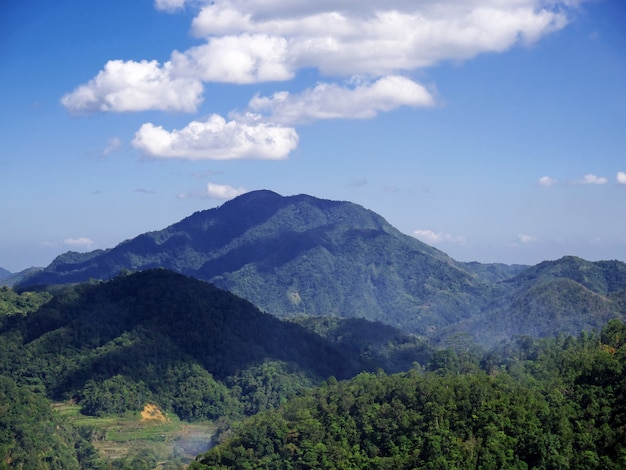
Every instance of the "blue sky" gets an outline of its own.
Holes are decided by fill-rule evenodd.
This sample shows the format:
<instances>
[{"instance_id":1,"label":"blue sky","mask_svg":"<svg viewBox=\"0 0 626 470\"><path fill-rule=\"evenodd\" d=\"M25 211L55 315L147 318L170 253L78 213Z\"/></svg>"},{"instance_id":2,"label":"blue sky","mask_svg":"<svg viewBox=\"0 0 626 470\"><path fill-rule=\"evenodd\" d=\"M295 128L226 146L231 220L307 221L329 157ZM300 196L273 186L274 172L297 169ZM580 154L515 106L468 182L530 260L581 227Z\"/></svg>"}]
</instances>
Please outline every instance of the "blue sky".
<instances>
[{"instance_id":1,"label":"blue sky","mask_svg":"<svg viewBox=\"0 0 626 470\"><path fill-rule=\"evenodd\" d=\"M620 0L437 0L415 1L191 0L25 1L0 3L0 92L2 96L0 170L0 266L15 272L30 266L46 266L61 252L107 248L144 232L163 228L199 210L214 207L242 192L267 188L284 195L304 193L323 198L352 201L377 212L402 231L441 249L457 260L530 264L567 255L626 261L626 32L626 5Z\"/></svg>"}]
</instances>

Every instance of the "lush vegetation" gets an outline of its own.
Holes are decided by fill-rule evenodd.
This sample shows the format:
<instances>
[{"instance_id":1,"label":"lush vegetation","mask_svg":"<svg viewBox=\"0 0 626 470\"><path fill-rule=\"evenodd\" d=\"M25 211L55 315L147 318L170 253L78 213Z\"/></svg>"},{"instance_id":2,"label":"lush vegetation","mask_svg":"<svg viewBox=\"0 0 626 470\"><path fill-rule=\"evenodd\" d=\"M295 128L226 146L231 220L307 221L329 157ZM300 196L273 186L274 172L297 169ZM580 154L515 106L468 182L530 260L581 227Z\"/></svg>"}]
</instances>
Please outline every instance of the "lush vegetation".
<instances>
[{"instance_id":1,"label":"lush vegetation","mask_svg":"<svg viewBox=\"0 0 626 470\"><path fill-rule=\"evenodd\" d=\"M449 334L442 343L448 347L434 351L421 340L382 324L363 320L301 316L287 323L260 311L252 304L204 282L162 269L123 274L107 282L98 281L35 292L0 289L0 395L0 465L40 468L154 468L158 462L154 449L138 446L105 462L92 446L106 434L133 442L159 441L169 431L133 424L148 404L177 420L216 422L219 445L194 462L193 468L624 468L626 461L626 327L618 320L609 321L600 332L544 339L522 336L513 342L504 341L486 353L467 333ZM625 311L620 264L600 265L592 262L585 279L571 280L586 261L566 260L573 272L553 275L560 267L558 262L513 283L516 289L508 292L528 312L528 323L569 321L575 331L607 317L615 308ZM50 409L50 399L66 403L62 408L81 411L82 415L69 417ZM576 302L586 307L587 321L565 307ZM180 455L168 459L169 468L180 468L188 457ZM546 315L543 305L560 315Z\"/></svg>"},{"instance_id":2,"label":"lush vegetation","mask_svg":"<svg viewBox=\"0 0 626 470\"><path fill-rule=\"evenodd\" d=\"M0 322L2 322L6 315L20 314L23 315L34 312L42 305L51 299L52 296L46 292L33 292L27 291L20 294L5 286L6 287L0 287Z\"/></svg>"},{"instance_id":3,"label":"lush vegetation","mask_svg":"<svg viewBox=\"0 0 626 470\"><path fill-rule=\"evenodd\" d=\"M450 349L437 354L426 372L415 369L405 373L392 375L364 373L348 381L330 380L314 391L292 399L281 408L252 417L224 438L224 442L199 458L190 468L288 469L292 468L363 469L375 468L404 469L621 469L626 467L626 374L623 363L626 356L626 325L613 320L598 334L583 334L577 338L565 337L540 341L526 337L500 351L481 356L460 357Z\"/></svg>"},{"instance_id":4,"label":"lush vegetation","mask_svg":"<svg viewBox=\"0 0 626 470\"><path fill-rule=\"evenodd\" d=\"M19 383L37 387L54 400L75 400L87 415L103 416L141 410L145 403L152 402L186 420L199 420L248 415L272 408L330 376L348 378L361 371L383 368L391 372L420 361L424 364L429 358L429 349L421 342L388 328L362 321L357 331L365 336L326 338L295 323L284 322L261 312L248 302L203 282L164 270L153 270L134 274L124 274L106 283L96 282L67 287L55 294L1 291L9 300L13 314L5 315L0 332L0 373L11 377ZM25 300L39 299L40 308L28 314L15 314ZM373 337L375 330L379 344L370 344L365 351L364 338ZM341 321L337 320L334 326L346 330Z\"/></svg>"},{"instance_id":5,"label":"lush vegetation","mask_svg":"<svg viewBox=\"0 0 626 470\"><path fill-rule=\"evenodd\" d=\"M99 459L93 446L89 441L88 436L65 422L52 410L48 401L41 395L24 386L19 386L9 378L0 376L0 469L18 468L33 469L86 469L101 468Z\"/></svg>"}]
</instances>

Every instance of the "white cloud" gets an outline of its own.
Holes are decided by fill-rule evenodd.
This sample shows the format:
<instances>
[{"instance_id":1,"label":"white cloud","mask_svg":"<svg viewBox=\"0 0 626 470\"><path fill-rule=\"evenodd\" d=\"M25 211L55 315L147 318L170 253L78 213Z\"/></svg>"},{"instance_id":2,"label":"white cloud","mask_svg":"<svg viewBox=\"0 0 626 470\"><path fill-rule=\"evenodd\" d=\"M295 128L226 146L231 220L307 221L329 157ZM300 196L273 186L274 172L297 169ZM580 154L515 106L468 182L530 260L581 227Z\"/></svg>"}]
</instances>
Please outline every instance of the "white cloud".
<instances>
[{"instance_id":1,"label":"white cloud","mask_svg":"<svg viewBox=\"0 0 626 470\"><path fill-rule=\"evenodd\" d=\"M434 105L435 101L432 95L422 86L409 79L398 76L386 76L372 83L360 84L352 87L342 86L336 84L320 83L300 94L291 94L287 92L278 92L269 97L256 96L250 102L248 108L251 113L264 113L268 115L270 121L285 124L293 124L324 119L349 118L371 118L381 111L388 111L401 106L408 106L417 107Z\"/></svg>"},{"instance_id":2,"label":"white cloud","mask_svg":"<svg viewBox=\"0 0 626 470\"><path fill-rule=\"evenodd\" d=\"M249 83L292 79L300 68L314 68L327 75L348 77L361 74L374 78L408 73L447 60L465 60L485 52L501 52L521 43L532 43L567 25L567 9L576 5L570 0L429 0L417 2L408 0L364 1L345 0L309 2L298 0L228 0L220 2L194 0L195 4L204 5L191 25L195 35L207 39L205 43L182 52L172 51L171 60L161 65L155 61L109 61L98 75L62 98L63 105L72 112L163 110L195 111L201 101L202 82ZM155 0L156 9L171 11L184 7L185 0Z\"/></svg>"},{"instance_id":3,"label":"white cloud","mask_svg":"<svg viewBox=\"0 0 626 470\"><path fill-rule=\"evenodd\" d=\"M237 188L227 185L222 185L216 184L209 182L207 185L207 193L208 197L212 198L221 199L231 199L236 197L247 192L245 188L241 187Z\"/></svg>"},{"instance_id":4,"label":"white cloud","mask_svg":"<svg viewBox=\"0 0 626 470\"><path fill-rule=\"evenodd\" d=\"M106 156L110 154L115 151L119 150L122 146L122 142L119 138L115 137L110 139L109 140L107 144L107 145L103 151L101 156Z\"/></svg>"},{"instance_id":5,"label":"white cloud","mask_svg":"<svg viewBox=\"0 0 626 470\"><path fill-rule=\"evenodd\" d=\"M185 4L185 0L155 0L154 2L156 10L161 10L171 12L184 8Z\"/></svg>"},{"instance_id":6,"label":"white cloud","mask_svg":"<svg viewBox=\"0 0 626 470\"><path fill-rule=\"evenodd\" d=\"M616 179L619 184L626 184L626 173L624 172L618 172L616 176Z\"/></svg>"},{"instance_id":7,"label":"white cloud","mask_svg":"<svg viewBox=\"0 0 626 470\"><path fill-rule=\"evenodd\" d=\"M467 239L463 238L465 237L452 235L440 232L435 232L431 230L415 230L413 233L414 236L425 243L433 245L443 243L448 243L465 244Z\"/></svg>"},{"instance_id":8,"label":"white cloud","mask_svg":"<svg viewBox=\"0 0 626 470\"><path fill-rule=\"evenodd\" d=\"M69 238L64 240L63 242L64 244L72 247L81 248L87 248L93 245L94 244L93 240L83 237L79 237L81 238Z\"/></svg>"},{"instance_id":9,"label":"white cloud","mask_svg":"<svg viewBox=\"0 0 626 470\"><path fill-rule=\"evenodd\" d=\"M287 62L287 42L284 38L262 34L244 34L236 36L229 36L210 38L206 44L192 48L183 53L175 51L172 55L172 64L179 75L191 77L207 82L222 82L242 84L271 81L281 81L293 78L294 70Z\"/></svg>"},{"instance_id":10,"label":"white cloud","mask_svg":"<svg viewBox=\"0 0 626 470\"><path fill-rule=\"evenodd\" d=\"M517 237L518 241L523 244L527 244L535 242L538 240L536 237L526 234L519 234Z\"/></svg>"},{"instance_id":11,"label":"white cloud","mask_svg":"<svg viewBox=\"0 0 626 470\"><path fill-rule=\"evenodd\" d=\"M266 159L275 160L284 159L297 147L298 137L295 129L263 123L253 124L245 124L226 120L220 116L214 114L205 121L193 121L181 130L168 131L151 123L144 124L135 135L131 145L142 151L146 156L165 159L176 158L192 160Z\"/></svg>"},{"instance_id":12,"label":"white cloud","mask_svg":"<svg viewBox=\"0 0 626 470\"><path fill-rule=\"evenodd\" d=\"M125 112L151 110L178 111L194 112L202 100L203 87L201 82L194 78L174 77L170 62L162 66L156 61L146 61L136 62L132 61L110 60L97 76L86 84L77 87L74 91L63 96L61 102L71 113L108 112Z\"/></svg>"},{"instance_id":13,"label":"white cloud","mask_svg":"<svg viewBox=\"0 0 626 470\"><path fill-rule=\"evenodd\" d=\"M599 176L592 174L585 174L581 180L576 180L572 183L576 184L589 185L602 185L607 183L608 179L604 177Z\"/></svg>"},{"instance_id":14,"label":"white cloud","mask_svg":"<svg viewBox=\"0 0 626 470\"><path fill-rule=\"evenodd\" d=\"M564 27L568 21L563 9L565 1L553 1L553 7L546 6L544 0L514 0L506 2L499 0L443 0L419 2L400 0L356 2L349 0L310 2L278 0L233 0L204 6L193 22L193 33L199 37L213 37L222 35L265 34L288 40L288 53L285 57L286 63L293 67L315 67L325 74L336 75L371 74L380 76L429 66L444 60L459 60L471 58L480 53L506 50L518 43L532 43L547 34Z\"/></svg>"},{"instance_id":15,"label":"white cloud","mask_svg":"<svg viewBox=\"0 0 626 470\"><path fill-rule=\"evenodd\" d=\"M557 182L556 180L548 176L543 176L538 181L539 186L548 187L555 185Z\"/></svg>"}]
</instances>

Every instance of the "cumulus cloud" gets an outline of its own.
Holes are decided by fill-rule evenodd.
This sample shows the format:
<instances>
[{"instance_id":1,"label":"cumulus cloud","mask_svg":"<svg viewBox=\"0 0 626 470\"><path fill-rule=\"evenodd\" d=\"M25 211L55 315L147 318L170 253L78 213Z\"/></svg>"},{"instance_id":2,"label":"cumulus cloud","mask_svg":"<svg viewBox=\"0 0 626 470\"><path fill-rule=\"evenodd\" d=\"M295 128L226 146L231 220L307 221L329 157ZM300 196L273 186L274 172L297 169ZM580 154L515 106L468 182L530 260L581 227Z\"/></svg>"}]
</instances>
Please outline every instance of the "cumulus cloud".
<instances>
[{"instance_id":1,"label":"cumulus cloud","mask_svg":"<svg viewBox=\"0 0 626 470\"><path fill-rule=\"evenodd\" d=\"M164 159L176 158L191 160L268 159L273 160L285 159L297 146L298 136L295 129L266 123L245 124L234 121L226 121L223 117L214 114L204 121L193 121L181 130L168 131L151 123L144 124L135 134L132 145L149 157Z\"/></svg>"},{"instance_id":2,"label":"cumulus cloud","mask_svg":"<svg viewBox=\"0 0 626 470\"><path fill-rule=\"evenodd\" d=\"M426 230L420 229L413 232L414 236L425 243L433 245L443 243L448 243L465 244L467 239L463 238L465 237L452 235L440 232L435 232L431 230Z\"/></svg>"},{"instance_id":3,"label":"cumulus cloud","mask_svg":"<svg viewBox=\"0 0 626 470\"><path fill-rule=\"evenodd\" d=\"M607 183L608 179L604 177L599 176L592 174L585 174L582 179L577 180L573 181L574 184L589 185L602 185Z\"/></svg>"},{"instance_id":4,"label":"cumulus cloud","mask_svg":"<svg viewBox=\"0 0 626 470\"><path fill-rule=\"evenodd\" d=\"M72 112L162 110L195 111L202 98L202 82L249 83L292 79L300 69L314 68L324 75L345 77L364 75L375 78L408 73L447 60L465 60L485 52L501 52L521 43L532 43L567 25L567 10L575 5L569 0L465 0L432 0L417 2L399 0L355 2L351 0L307 2L300 0L228 0L220 2L193 0L194 4L202 5L192 24L192 31L197 37L205 39L205 43L181 52L173 50L170 61L160 64L155 60L132 61L110 60L96 77L62 98L63 105ZM156 9L171 11L184 7L185 0L155 0Z\"/></svg>"},{"instance_id":5,"label":"cumulus cloud","mask_svg":"<svg viewBox=\"0 0 626 470\"><path fill-rule=\"evenodd\" d=\"M157 10L172 12L179 9L183 8L185 4L185 0L155 0L154 3Z\"/></svg>"},{"instance_id":6,"label":"cumulus cloud","mask_svg":"<svg viewBox=\"0 0 626 470\"><path fill-rule=\"evenodd\" d=\"M197 198L224 199L232 199L249 191L242 187L237 188L227 185L222 185L209 182L207 185L206 190L202 191L194 191L186 193L180 193L178 196L179 199Z\"/></svg>"},{"instance_id":7,"label":"cumulus cloud","mask_svg":"<svg viewBox=\"0 0 626 470\"><path fill-rule=\"evenodd\" d=\"M626 173L624 172L618 172L616 176L616 179L619 184L626 184Z\"/></svg>"},{"instance_id":8,"label":"cumulus cloud","mask_svg":"<svg viewBox=\"0 0 626 470\"><path fill-rule=\"evenodd\" d=\"M538 181L539 186L548 187L555 185L557 182L556 180L548 176L543 176Z\"/></svg>"},{"instance_id":9,"label":"cumulus cloud","mask_svg":"<svg viewBox=\"0 0 626 470\"><path fill-rule=\"evenodd\" d=\"M535 242L539 239L531 235L525 234L519 234L517 237L518 241L523 244L527 244Z\"/></svg>"},{"instance_id":10,"label":"cumulus cloud","mask_svg":"<svg viewBox=\"0 0 626 470\"><path fill-rule=\"evenodd\" d=\"M382 111L388 111L401 106L408 106L417 107L434 105L435 101L433 97L424 87L409 79L399 76L386 76L372 83L359 84L355 86L342 86L330 83L321 83L299 94L291 94L287 92L278 92L269 97L256 96L249 103L247 112L264 114L273 122L285 124L292 124L315 121L322 119L353 118L372 118Z\"/></svg>"},{"instance_id":11,"label":"cumulus cloud","mask_svg":"<svg viewBox=\"0 0 626 470\"><path fill-rule=\"evenodd\" d=\"M236 197L247 192L245 188L241 187L237 188L227 185L221 185L209 182L207 185L207 196L211 198L222 199L231 199Z\"/></svg>"},{"instance_id":12,"label":"cumulus cloud","mask_svg":"<svg viewBox=\"0 0 626 470\"><path fill-rule=\"evenodd\" d=\"M467 59L483 52L503 51L520 42L531 43L549 33L564 27L568 20L562 8L567 5L566 1L554 1L552 8L541 0L517 0L506 2L499 0L443 0L420 2L401 0L355 2L350 0L310 2L278 0L231 0L226 2L213 2L203 7L193 22L192 30L197 37L233 36L245 34L265 34L286 39L288 51L284 61L293 68L315 67L325 74L333 75L372 74L379 76L429 66L441 61Z\"/></svg>"},{"instance_id":13,"label":"cumulus cloud","mask_svg":"<svg viewBox=\"0 0 626 470\"><path fill-rule=\"evenodd\" d=\"M106 156L118 150L122 147L122 142L119 138L115 137L110 139L109 140L107 144L107 145L103 151L101 156Z\"/></svg>"},{"instance_id":14,"label":"cumulus cloud","mask_svg":"<svg viewBox=\"0 0 626 470\"><path fill-rule=\"evenodd\" d=\"M87 248L93 245L94 244L93 240L83 237L79 237L81 238L71 238L65 239L63 243L71 247L80 248Z\"/></svg>"},{"instance_id":15,"label":"cumulus cloud","mask_svg":"<svg viewBox=\"0 0 626 470\"><path fill-rule=\"evenodd\" d=\"M156 61L132 61L110 60L105 66L104 70L100 71L96 77L62 97L61 102L71 113L112 112L126 112L150 110L177 111L191 112L196 110L202 99L203 84L197 79L193 78L176 77L169 62L162 66Z\"/></svg>"},{"instance_id":16,"label":"cumulus cloud","mask_svg":"<svg viewBox=\"0 0 626 470\"><path fill-rule=\"evenodd\" d=\"M207 44L192 48L183 53L175 51L172 55L172 65L180 75L192 77L207 82L221 82L243 84L271 81L283 81L293 78L294 70L287 61L287 42L285 38L260 34L241 34L243 35L211 38Z\"/></svg>"}]
</instances>

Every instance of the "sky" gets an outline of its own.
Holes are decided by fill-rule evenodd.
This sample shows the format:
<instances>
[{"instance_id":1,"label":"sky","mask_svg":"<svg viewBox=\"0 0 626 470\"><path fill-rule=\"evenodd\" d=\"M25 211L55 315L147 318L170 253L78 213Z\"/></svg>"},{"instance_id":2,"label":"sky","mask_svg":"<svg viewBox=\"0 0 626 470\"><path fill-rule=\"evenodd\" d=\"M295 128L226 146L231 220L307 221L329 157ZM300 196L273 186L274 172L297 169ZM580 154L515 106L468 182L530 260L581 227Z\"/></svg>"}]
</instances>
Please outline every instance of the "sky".
<instances>
[{"instance_id":1,"label":"sky","mask_svg":"<svg viewBox=\"0 0 626 470\"><path fill-rule=\"evenodd\" d=\"M162 229L197 211L215 207L248 190L269 189L283 195L307 194L326 199L352 201L378 213L395 227L463 261L533 264L571 254L591 260L626 259L626 31L626 3L621 0L324 0L314 2L297 0L23 0L0 2L0 267L16 272L31 266L47 266L59 253L110 248L141 233Z\"/></svg>"}]
</instances>

